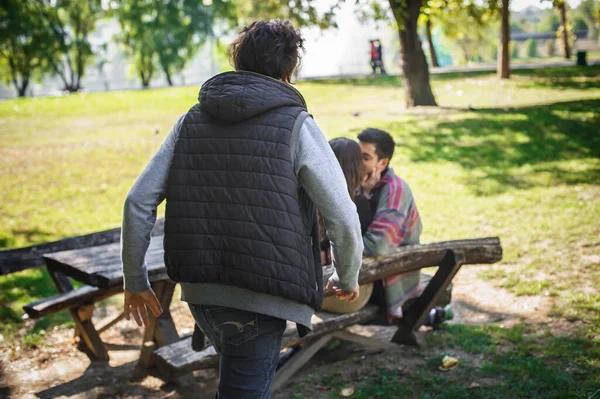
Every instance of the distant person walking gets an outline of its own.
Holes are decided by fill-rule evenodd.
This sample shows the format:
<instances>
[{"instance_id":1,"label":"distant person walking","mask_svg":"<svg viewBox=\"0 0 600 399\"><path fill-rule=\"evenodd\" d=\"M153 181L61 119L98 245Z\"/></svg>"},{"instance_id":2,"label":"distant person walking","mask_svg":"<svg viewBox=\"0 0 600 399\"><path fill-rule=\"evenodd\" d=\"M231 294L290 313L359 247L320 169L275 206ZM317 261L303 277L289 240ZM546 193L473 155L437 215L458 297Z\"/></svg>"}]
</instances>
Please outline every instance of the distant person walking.
<instances>
[{"instance_id":1,"label":"distant person walking","mask_svg":"<svg viewBox=\"0 0 600 399\"><path fill-rule=\"evenodd\" d=\"M377 69L379 69L381 75L387 75L383 62L383 52L381 43L378 39L370 41L370 48L371 60L372 74L375 75L377 74Z\"/></svg>"},{"instance_id":2,"label":"distant person walking","mask_svg":"<svg viewBox=\"0 0 600 399\"><path fill-rule=\"evenodd\" d=\"M372 70L372 74L375 75L377 74L377 68L378 52L377 48L375 44L375 40L370 40L370 63Z\"/></svg>"},{"instance_id":3,"label":"distant person walking","mask_svg":"<svg viewBox=\"0 0 600 399\"><path fill-rule=\"evenodd\" d=\"M296 323L301 337L312 328L311 317L322 305L324 292L316 207L323 217L328 238L332 241L334 273L328 284L340 300L355 301L359 296L358 278L363 249L359 219L339 163L321 131L307 111L307 106L301 94L289 83L299 62L303 39L289 21L256 21L244 28L228 50L236 71L217 75L203 84L199 94L199 102L179 119L159 150L136 181L125 201L122 234L122 256L125 286L125 314L139 323L148 321L146 306L156 315L162 312L149 283L144 259L156 217L157 206L166 198L165 233L165 264L171 280L181 283L182 299L187 302L196 321L221 356L217 399L270 398L270 389L278 361L282 337L288 320Z\"/></svg>"}]
</instances>

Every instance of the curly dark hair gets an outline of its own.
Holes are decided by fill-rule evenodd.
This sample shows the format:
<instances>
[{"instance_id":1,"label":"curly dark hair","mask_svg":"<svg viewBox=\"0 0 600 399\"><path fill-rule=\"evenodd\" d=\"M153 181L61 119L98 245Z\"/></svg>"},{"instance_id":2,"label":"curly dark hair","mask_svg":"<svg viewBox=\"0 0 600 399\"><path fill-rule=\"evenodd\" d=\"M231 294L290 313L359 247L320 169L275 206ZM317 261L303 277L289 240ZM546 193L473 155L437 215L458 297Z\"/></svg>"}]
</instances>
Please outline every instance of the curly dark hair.
<instances>
[{"instance_id":1,"label":"curly dark hair","mask_svg":"<svg viewBox=\"0 0 600 399\"><path fill-rule=\"evenodd\" d=\"M237 71L249 71L276 78L290 81L296 69L300 66L301 58L300 50L304 51L303 45L304 41L299 30L295 29L289 20L275 20L256 21L245 27L231 44L228 51L231 62Z\"/></svg>"},{"instance_id":2,"label":"curly dark hair","mask_svg":"<svg viewBox=\"0 0 600 399\"><path fill-rule=\"evenodd\" d=\"M387 158L391 160L394 152L395 146L394 140L390 134L382 130L374 128L367 128L361 132L358 136L358 140L362 142L371 143L375 144L376 148L376 153L379 159Z\"/></svg>"}]
</instances>

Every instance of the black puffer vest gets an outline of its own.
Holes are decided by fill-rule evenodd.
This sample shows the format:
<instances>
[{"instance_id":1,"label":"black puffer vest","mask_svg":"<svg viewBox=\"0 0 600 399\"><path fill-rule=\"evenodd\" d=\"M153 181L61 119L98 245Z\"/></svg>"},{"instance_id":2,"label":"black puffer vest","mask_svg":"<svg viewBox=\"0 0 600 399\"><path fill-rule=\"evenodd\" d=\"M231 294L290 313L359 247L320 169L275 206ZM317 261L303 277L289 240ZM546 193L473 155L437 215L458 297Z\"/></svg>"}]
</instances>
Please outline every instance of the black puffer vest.
<instances>
[{"instance_id":1,"label":"black puffer vest","mask_svg":"<svg viewBox=\"0 0 600 399\"><path fill-rule=\"evenodd\" d=\"M307 117L305 103L299 92L286 83L261 75L245 72L231 72L215 76L202 86L198 104L191 108L185 117L176 143L168 181L165 227L165 262L171 280L192 283L214 283L230 285L297 301L318 310L322 303L322 269L320 264L318 230L315 207L298 183L292 161L290 142L297 119Z\"/></svg>"}]
</instances>

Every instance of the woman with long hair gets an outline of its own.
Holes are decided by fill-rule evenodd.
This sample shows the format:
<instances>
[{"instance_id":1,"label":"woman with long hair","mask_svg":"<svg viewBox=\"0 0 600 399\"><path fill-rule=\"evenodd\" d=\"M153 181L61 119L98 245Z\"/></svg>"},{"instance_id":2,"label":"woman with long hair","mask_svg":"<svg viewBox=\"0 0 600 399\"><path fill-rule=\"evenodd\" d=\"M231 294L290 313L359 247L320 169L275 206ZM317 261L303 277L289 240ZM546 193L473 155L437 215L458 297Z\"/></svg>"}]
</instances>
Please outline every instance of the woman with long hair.
<instances>
[{"instance_id":1,"label":"woman with long hair","mask_svg":"<svg viewBox=\"0 0 600 399\"><path fill-rule=\"evenodd\" d=\"M350 197L354 202L365 173L362 160L362 155L360 147L358 143L350 139L344 137L332 139L329 143L339 163L345 177ZM349 313L354 312L365 306L371 296L374 284L370 283L360 286L360 291L359 298L355 301L351 303L336 300L335 296L329 296L324 299L323 310L336 313ZM319 230L321 245L321 256L323 264L331 264L331 259L330 244L327 237L322 217L319 214ZM372 214L369 221L369 213L359 212L359 216L363 229L367 227L372 220Z\"/></svg>"}]
</instances>

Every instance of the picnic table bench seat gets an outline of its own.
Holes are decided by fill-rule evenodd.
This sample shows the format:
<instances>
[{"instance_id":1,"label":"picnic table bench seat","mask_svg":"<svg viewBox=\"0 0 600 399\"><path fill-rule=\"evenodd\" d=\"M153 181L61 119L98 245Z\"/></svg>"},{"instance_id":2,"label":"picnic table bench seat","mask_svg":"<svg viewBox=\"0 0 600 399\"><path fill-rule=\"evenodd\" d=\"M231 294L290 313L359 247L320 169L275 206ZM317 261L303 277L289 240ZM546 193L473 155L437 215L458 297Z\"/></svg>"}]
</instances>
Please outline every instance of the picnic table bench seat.
<instances>
[{"instance_id":1,"label":"picnic table bench seat","mask_svg":"<svg viewBox=\"0 0 600 399\"><path fill-rule=\"evenodd\" d=\"M74 288L66 276L56 271L48 270L51 277L57 289L57 294L44 298L23 306L24 312L31 318L39 318L66 310L70 312L75 321L75 334L80 337L85 345L81 348L92 358L107 358L101 344L95 336L113 325L123 317L122 313L112 320L106 322L99 328L94 328L90 321L94 308L94 304L123 291L122 286L101 287L88 285ZM121 228L115 228L107 230L68 238L57 241L39 244L23 248L0 250L0 275L6 275L41 266L48 265L44 255L57 252L89 248L118 243L120 240ZM164 231L164 219L158 220L152 233L153 236L162 235Z\"/></svg>"},{"instance_id":2,"label":"picnic table bench seat","mask_svg":"<svg viewBox=\"0 0 600 399\"><path fill-rule=\"evenodd\" d=\"M402 247L389 255L364 259L359 278L359 283L363 284L379 280L385 277L417 270L433 266L439 266L438 270L420 296L404 309L404 317L393 322L399 328L392 339L393 343L419 345L415 331L423 324L436 299L448 286L454 276L463 264L488 264L498 262L502 257L502 248L497 237L480 239L451 241L424 245L415 245ZM274 380L273 389L278 389L296 371L333 337L382 348L392 344L349 333L345 329L353 325L381 319L385 312L382 306L370 303L359 311L347 314L333 314L325 312L316 312L312 332L302 339L297 336L295 329L287 327L281 347L302 344L304 348L279 370ZM216 367L218 363L218 356L212 346L198 352L192 351L192 337L187 337L179 341L162 347L154 351L153 360L161 376L167 380L178 378L195 370ZM334 268L330 265L324 267L324 283L333 274Z\"/></svg>"},{"instance_id":3,"label":"picnic table bench seat","mask_svg":"<svg viewBox=\"0 0 600 399\"><path fill-rule=\"evenodd\" d=\"M39 244L23 248L0 250L0 275L6 275L45 265L44 254L68 250L73 250L120 242L121 228L115 228L107 230L68 238L57 241ZM89 286L83 286L47 297L23 306L24 312L32 318L38 318L87 304L98 302L124 290L113 287L109 289L105 289ZM152 233L153 236L162 235L164 230L164 219L159 219ZM63 284L67 282L63 280Z\"/></svg>"},{"instance_id":4,"label":"picnic table bench seat","mask_svg":"<svg viewBox=\"0 0 600 399\"><path fill-rule=\"evenodd\" d=\"M154 361L162 377L168 380L182 376L195 370L216 367L219 362L219 358L212 345L201 351L195 352L191 350L191 336L169 345L164 346L154 351ZM348 314L335 314L323 312L318 312L313 318L313 330L303 339L299 338L293 323L289 323L282 340L282 348L298 344L308 339L314 339L338 330L342 327L367 322L374 319L380 314L381 309L374 305L368 305L358 311Z\"/></svg>"},{"instance_id":5,"label":"picnic table bench seat","mask_svg":"<svg viewBox=\"0 0 600 399\"><path fill-rule=\"evenodd\" d=\"M103 289L90 286L83 286L76 289L47 297L23 306L23 310L32 318L39 318L65 310L78 307L87 304L92 304L98 302L123 291L122 288Z\"/></svg>"}]
</instances>

